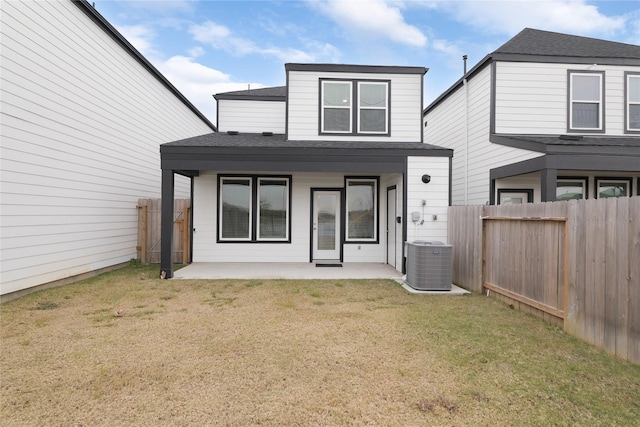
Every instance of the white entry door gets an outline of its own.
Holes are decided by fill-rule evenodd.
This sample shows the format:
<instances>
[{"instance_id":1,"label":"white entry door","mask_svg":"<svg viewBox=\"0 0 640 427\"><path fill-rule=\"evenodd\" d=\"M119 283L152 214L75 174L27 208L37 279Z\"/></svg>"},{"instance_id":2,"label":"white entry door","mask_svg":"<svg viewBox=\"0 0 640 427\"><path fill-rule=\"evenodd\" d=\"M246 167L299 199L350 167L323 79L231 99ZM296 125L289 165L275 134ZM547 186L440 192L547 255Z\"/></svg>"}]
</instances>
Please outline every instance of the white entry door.
<instances>
[{"instance_id":1,"label":"white entry door","mask_svg":"<svg viewBox=\"0 0 640 427\"><path fill-rule=\"evenodd\" d=\"M387 190L387 263L396 268L396 244L397 228L398 226L396 221L397 213L396 209L397 201L396 187L389 187Z\"/></svg>"},{"instance_id":2,"label":"white entry door","mask_svg":"<svg viewBox=\"0 0 640 427\"><path fill-rule=\"evenodd\" d=\"M340 212L341 192L330 190L314 190L313 195L313 216L312 221L313 235L312 252L313 260L340 260L340 232L341 228L340 219Z\"/></svg>"}]
</instances>

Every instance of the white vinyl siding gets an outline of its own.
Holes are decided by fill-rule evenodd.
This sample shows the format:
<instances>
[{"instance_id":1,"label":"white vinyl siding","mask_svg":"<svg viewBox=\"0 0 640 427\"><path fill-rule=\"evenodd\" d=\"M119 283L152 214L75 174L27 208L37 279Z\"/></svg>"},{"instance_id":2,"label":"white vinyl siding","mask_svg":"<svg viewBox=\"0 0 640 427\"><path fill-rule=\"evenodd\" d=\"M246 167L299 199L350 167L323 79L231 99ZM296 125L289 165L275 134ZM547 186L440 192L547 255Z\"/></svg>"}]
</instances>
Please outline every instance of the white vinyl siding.
<instances>
[{"instance_id":1,"label":"white vinyl siding","mask_svg":"<svg viewBox=\"0 0 640 427\"><path fill-rule=\"evenodd\" d=\"M540 156L542 154L490 143L490 93L491 71L487 66L469 81L427 114L424 141L427 143L454 149L453 168L452 203L456 205L465 204L484 204L489 201L490 194L489 169Z\"/></svg>"},{"instance_id":2,"label":"white vinyl siding","mask_svg":"<svg viewBox=\"0 0 640 427\"><path fill-rule=\"evenodd\" d=\"M538 134L557 135L566 133L569 127L568 84L567 71L571 70L576 72L585 71L604 72L603 125L607 135L623 135L625 127L624 72L640 72L640 66L626 66L542 63L498 62L493 64L496 68L495 129L496 133L515 134Z\"/></svg>"},{"instance_id":3,"label":"white vinyl siding","mask_svg":"<svg viewBox=\"0 0 640 427\"><path fill-rule=\"evenodd\" d=\"M292 140L330 140L369 141L373 137L377 141L412 142L420 142L421 136L422 80L424 76L420 74L384 74L362 73L324 73L304 71L289 71L288 76L288 137ZM380 80L389 81L389 120L388 125L391 135L343 135L319 134L321 116L320 107L320 79L333 79L363 81L370 80Z\"/></svg>"},{"instance_id":4,"label":"white vinyl siding","mask_svg":"<svg viewBox=\"0 0 640 427\"><path fill-rule=\"evenodd\" d=\"M193 250L194 262L309 262L311 242L310 237L311 216L310 205L311 188L344 188L346 175L358 178L344 173L299 172L292 174L291 181L291 241L283 243L235 243L229 242L217 243L216 229L217 219L217 174L213 172L205 172L194 179L194 219ZM435 222L429 218L420 228L425 235L432 234L441 240L446 238L446 218L448 198L447 186L448 180L448 157L439 158L417 158L410 161L410 186L413 195L411 203L419 203L420 199L428 198L428 213L438 214L438 218ZM344 243L343 248L345 262L386 262L387 241L384 227L387 223L386 188L392 185L396 186L398 196L397 205L397 214L406 220L402 210L402 176L398 174L381 174L379 184L380 207L379 212L380 235L379 242L362 244L358 243ZM396 247L398 265L401 269L402 233L398 233ZM426 186L419 180L426 168L432 173L432 182ZM413 233L411 225L408 232ZM254 174L247 170L248 175Z\"/></svg>"},{"instance_id":5,"label":"white vinyl siding","mask_svg":"<svg viewBox=\"0 0 640 427\"><path fill-rule=\"evenodd\" d=\"M285 102L275 101L224 100L218 100L218 128L220 132L233 131L252 133L272 132L276 134L284 134L285 130Z\"/></svg>"},{"instance_id":6,"label":"white vinyl siding","mask_svg":"<svg viewBox=\"0 0 640 427\"><path fill-rule=\"evenodd\" d=\"M69 1L41 2L3 2L0 15L2 85L0 114L2 126L1 167L1 247L0 254L2 294L8 293L126 262L137 255L137 199L160 197L161 176L159 144L211 132L210 128L77 7ZM178 177L176 181L176 198L189 198L189 179Z\"/></svg>"},{"instance_id":7,"label":"white vinyl siding","mask_svg":"<svg viewBox=\"0 0 640 427\"><path fill-rule=\"evenodd\" d=\"M404 216L407 226L407 241L422 240L447 242L447 229L449 198L448 188L449 184L449 157L409 157L407 168L407 211ZM420 212L422 223L414 224L411 219L411 212ZM427 170L432 180L427 184L423 183L421 177ZM426 204L422 204L423 199Z\"/></svg>"}]
</instances>

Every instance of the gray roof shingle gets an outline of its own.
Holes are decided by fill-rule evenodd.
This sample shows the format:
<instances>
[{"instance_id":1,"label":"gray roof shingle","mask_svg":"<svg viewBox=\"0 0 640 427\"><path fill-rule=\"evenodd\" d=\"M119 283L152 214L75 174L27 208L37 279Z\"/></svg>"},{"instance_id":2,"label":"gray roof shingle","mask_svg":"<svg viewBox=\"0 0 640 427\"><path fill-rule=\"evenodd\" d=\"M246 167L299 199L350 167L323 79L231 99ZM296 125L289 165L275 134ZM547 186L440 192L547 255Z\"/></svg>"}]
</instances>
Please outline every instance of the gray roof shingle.
<instances>
[{"instance_id":1,"label":"gray roof shingle","mask_svg":"<svg viewBox=\"0 0 640 427\"><path fill-rule=\"evenodd\" d=\"M267 135L256 133L242 133L232 134L216 132L163 144L167 147L183 147L250 148L298 148L302 149L309 148L350 149L391 149L396 148L404 150L448 150L445 148L419 142L393 142L376 140L362 141L303 141L287 140L284 134Z\"/></svg>"},{"instance_id":2,"label":"gray roof shingle","mask_svg":"<svg viewBox=\"0 0 640 427\"><path fill-rule=\"evenodd\" d=\"M554 56L597 58L619 58L640 59L640 46L592 38L559 33L528 28L525 29L497 49L494 53Z\"/></svg>"},{"instance_id":3,"label":"gray roof shingle","mask_svg":"<svg viewBox=\"0 0 640 427\"><path fill-rule=\"evenodd\" d=\"M270 87L227 92L215 94L214 97L216 100L223 99L232 99L263 100L268 99L285 101L287 89L286 86L278 86L276 87Z\"/></svg>"}]
</instances>

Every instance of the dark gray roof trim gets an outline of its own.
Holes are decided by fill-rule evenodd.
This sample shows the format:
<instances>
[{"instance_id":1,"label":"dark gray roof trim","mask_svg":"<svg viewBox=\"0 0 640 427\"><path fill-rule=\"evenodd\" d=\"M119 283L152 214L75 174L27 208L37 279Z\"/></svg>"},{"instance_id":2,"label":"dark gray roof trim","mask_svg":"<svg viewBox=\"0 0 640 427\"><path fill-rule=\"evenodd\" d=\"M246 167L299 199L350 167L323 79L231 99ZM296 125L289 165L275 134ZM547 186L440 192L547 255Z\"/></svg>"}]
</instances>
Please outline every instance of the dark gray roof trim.
<instances>
[{"instance_id":1,"label":"dark gray roof trim","mask_svg":"<svg viewBox=\"0 0 640 427\"><path fill-rule=\"evenodd\" d=\"M214 97L217 100L241 100L264 101L280 101L285 102L286 98L287 90L286 86L279 86L277 87L271 87L228 92L215 94Z\"/></svg>"},{"instance_id":2,"label":"dark gray roof trim","mask_svg":"<svg viewBox=\"0 0 640 427\"><path fill-rule=\"evenodd\" d=\"M182 102L208 126L213 130L217 131L216 126L212 123L174 86L136 49L86 0L71 0L77 6L89 17L118 43L150 73Z\"/></svg>"},{"instance_id":3,"label":"dark gray roof trim","mask_svg":"<svg viewBox=\"0 0 640 427\"><path fill-rule=\"evenodd\" d=\"M305 71L328 72L343 72L366 73L380 73L403 74L418 74L425 75L429 69L424 67L400 66L384 66L362 65L336 64L312 64L289 63L285 64L285 71Z\"/></svg>"},{"instance_id":4,"label":"dark gray roof trim","mask_svg":"<svg viewBox=\"0 0 640 427\"><path fill-rule=\"evenodd\" d=\"M565 135L552 136L550 135L500 135L494 134L489 137L491 142L501 145L549 154L584 154L607 155L622 155L634 157L640 157L640 137L634 136L617 137L607 136L587 136Z\"/></svg>"},{"instance_id":5,"label":"dark gray roof trim","mask_svg":"<svg viewBox=\"0 0 640 427\"><path fill-rule=\"evenodd\" d=\"M463 76L424 109L423 115L427 114L433 108L461 87L465 78L469 80L487 65L495 61L516 62L551 63L586 64L596 63L606 65L629 65L640 66L640 46L585 37L526 28L504 44L495 51L487 55Z\"/></svg>"},{"instance_id":6,"label":"dark gray roof trim","mask_svg":"<svg viewBox=\"0 0 640 427\"><path fill-rule=\"evenodd\" d=\"M244 134L230 135L222 133L214 133L161 145L161 168L191 176L197 176L197 171L210 170L227 171L306 172L383 173L406 173L408 156L452 158L453 150L429 145L418 142L382 142L378 141L364 142L330 141L287 141L284 135L265 136L260 134Z\"/></svg>"}]
</instances>

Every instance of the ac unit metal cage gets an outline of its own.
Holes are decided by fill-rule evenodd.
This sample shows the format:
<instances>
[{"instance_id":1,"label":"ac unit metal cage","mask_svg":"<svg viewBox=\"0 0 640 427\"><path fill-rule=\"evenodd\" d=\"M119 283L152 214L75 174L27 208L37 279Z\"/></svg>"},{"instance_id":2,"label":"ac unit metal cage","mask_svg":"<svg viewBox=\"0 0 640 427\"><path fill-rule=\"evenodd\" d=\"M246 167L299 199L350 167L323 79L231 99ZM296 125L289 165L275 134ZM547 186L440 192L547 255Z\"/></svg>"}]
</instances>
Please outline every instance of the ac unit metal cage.
<instances>
[{"instance_id":1,"label":"ac unit metal cage","mask_svg":"<svg viewBox=\"0 0 640 427\"><path fill-rule=\"evenodd\" d=\"M452 246L439 241L414 241L407 244L407 270L406 281L408 285L417 290L441 290L446 291L452 289Z\"/></svg>"}]
</instances>

